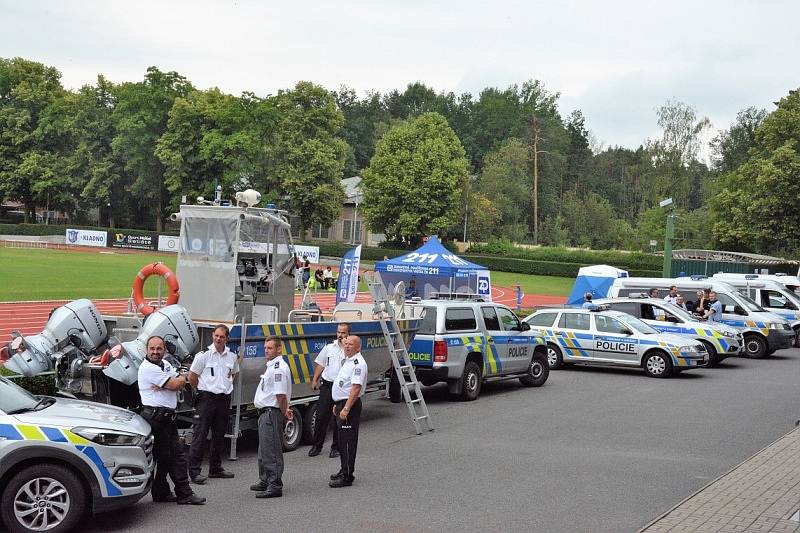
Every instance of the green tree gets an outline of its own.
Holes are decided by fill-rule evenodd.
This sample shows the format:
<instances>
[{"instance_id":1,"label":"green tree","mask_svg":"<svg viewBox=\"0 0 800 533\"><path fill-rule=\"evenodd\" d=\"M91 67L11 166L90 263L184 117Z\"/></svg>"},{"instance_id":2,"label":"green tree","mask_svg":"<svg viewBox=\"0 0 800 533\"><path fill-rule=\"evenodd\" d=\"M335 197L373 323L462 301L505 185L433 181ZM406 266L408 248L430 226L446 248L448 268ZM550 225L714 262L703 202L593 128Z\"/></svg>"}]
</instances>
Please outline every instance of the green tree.
<instances>
[{"instance_id":1,"label":"green tree","mask_svg":"<svg viewBox=\"0 0 800 533\"><path fill-rule=\"evenodd\" d=\"M163 72L155 67L149 67L143 81L134 83L127 82L117 86L114 92L117 102L112 115L116 132L112 145L115 156L125 162L125 170L133 177L130 190L143 213L152 213L156 231L163 230L163 218L170 201L164 178L164 166L156 153L156 144L167 129L169 114L177 97L186 97L193 88L188 80L176 72Z\"/></svg>"},{"instance_id":2,"label":"green tree","mask_svg":"<svg viewBox=\"0 0 800 533\"><path fill-rule=\"evenodd\" d=\"M346 156L349 149L347 143L337 136L344 123L344 116L337 106L333 95L322 87L309 82L299 82L293 90L279 92L272 100L278 115L273 145L270 150L273 165L271 169L281 186L281 190L288 198L290 210L300 216L301 230L305 231L314 224L329 226L340 213L344 196L341 184Z\"/></svg>"},{"instance_id":3,"label":"green tree","mask_svg":"<svg viewBox=\"0 0 800 533\"><path fill-rule=\"evenodd\" d=\"M800 194L800 182L797 178L800 173L800 91L793 90L778 102L776 110L766 117L756 131L754 145L750 150L748 160L736 170L723 175L719 178L718 191L710 203L713 222L713 235L721 245L733 250L769 253L800 252L800 240L795 227L800 217L800 204L796 201Z\"/></svg>"},{"instance_id":4,"label":"green tree","mask_svg":"<svg viewBox=\"0 0 800 533\"><path fill-rule=\"evenodd\" d=\"M363 172L363 183L365 199L364 213L371 229L384 232L390 240L400 240L404 238L414 244L420 242L423 236L448 230L458 224L459 200L468 172L468 164L463 147L443 116L437 113L425 113L418 117L399 124L387 132L377 144L375 153L368 168Z\"/></svg>"},{"instance_id":5,"label":"green tree","mask_svg":"<svg viewBox=\"0 0 800 533\"><path fill-rule=\"evenodd\" d=\"M378 136L378 124L389 122L390 116L382 101L380 93L370 91L363 100L359 100L355 91L343 86L334 96L338 106L344 116L345 121L339 135L351 147L344 173L346 177L351 177L356 175L369 164L370 159L374 153L376 143Z\"/></svg>"},{"instance_id":6,"label":"green tree","mask_svg":"<svg viewBox=\"0 0 800 533\"><path fill-rule=\"evenodd\" d=\"M0 191L4 197L22 202L25 206L25 221L29 222L35 215L36 206L41 205L42 193L46 194L58 173L55 167L57 162L52 152L53 144L48 142L39 128L40 119L47 108L65 93L60 81L60 73L54 68L18 57L11 59L0 58L0 142Z\"/></svg>"},{"instance_id":7,"label":"green tree","mask_svg":"<svg viewBox=\"0 0 800 533\"><path fill-rule=\"evenodd\" d=\"M599 249L620 248L626 248L630 247L633 234L631 227L627 222L615 216L610 202L595 193L591 192L581 195L569 190L564 196L562 212L563 220L563 226L567 231L571 244L579 246L586 246Z\"/></svg>"},{"instance_id":8,"label":"green tree","mask_svg":"<svg viewBox=\"0 0 800 533\"><path fill-rule=\"evenodd\" d=\"M532 215L531 176L532 161L530 149L518 138L508 138L497 149L486 156L478 187L481 193L485 195L499 213L499 219L495 237L518 241L524 241L528 234Z\"/></svg>"},{"instance_id":9,"label":"green tree","mask_svg":"<svg viewBox=\"0 0 800 533\"><path fill-rule=\"evenodd\" d=\"M750 148L755 145L756 131L767 115L766 110L749 107L738 113L735 122L729 129L722 131L712 140L711 145L713 157L713 169L719 172L729 172L738 168L747 161Z\"/></svg>"}]
</instances>

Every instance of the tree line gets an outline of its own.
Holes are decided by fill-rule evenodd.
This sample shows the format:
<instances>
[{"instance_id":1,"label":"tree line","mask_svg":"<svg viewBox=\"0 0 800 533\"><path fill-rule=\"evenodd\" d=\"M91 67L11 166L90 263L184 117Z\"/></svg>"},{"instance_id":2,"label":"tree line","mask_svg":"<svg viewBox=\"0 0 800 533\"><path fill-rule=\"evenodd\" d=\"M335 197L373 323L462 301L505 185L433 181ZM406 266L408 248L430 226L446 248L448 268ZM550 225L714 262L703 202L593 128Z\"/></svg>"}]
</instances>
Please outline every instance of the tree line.
<instances>
[{"instance_id":1,"label":"tree line","mask_svg":"<svg viewBox=\"0 0 800 533\"><path fill-rule=\"evenodd\" d=\"M649 249L649 240L663 241L665 217L657 202L671 196L677 209L677 247L717 248L764 253L794 253L800 250L800 240L791 224L800 219L797 205L800 129L798 93L792 90L777 103L774 111L744 108L730 127L716 132L710 146L711 164L702 162L703 142L712 125L687 103L669 100L654 110L661 136L644 140L637 149L601 146L591 137L585 117L578 109L563 117L559 110L559 95L534 80L502 89L486 88L477 95L439 92L418 82L401 91L357 93L346 86L334 92L307 81L265 97L248 92L234 97L215 88L199 90L180 74L149 67L142 81L114 84L99 74L97 82L73 91L62 88L58 69L21 58L0 60L0 190L4 198L23 202L30 217L38 206L65 211L78 223L95 207L104 225L160 230L167 213L176 209L183 197L212 196L217 183L230 191L251 187L298 217L304 227L331 224L342 208L341 178L362 175L365 198L363 211L372 232L384 232L393 243L417 243L426 233L472 240L502 240L600 248Z\"/></svg>"}]
</instances>

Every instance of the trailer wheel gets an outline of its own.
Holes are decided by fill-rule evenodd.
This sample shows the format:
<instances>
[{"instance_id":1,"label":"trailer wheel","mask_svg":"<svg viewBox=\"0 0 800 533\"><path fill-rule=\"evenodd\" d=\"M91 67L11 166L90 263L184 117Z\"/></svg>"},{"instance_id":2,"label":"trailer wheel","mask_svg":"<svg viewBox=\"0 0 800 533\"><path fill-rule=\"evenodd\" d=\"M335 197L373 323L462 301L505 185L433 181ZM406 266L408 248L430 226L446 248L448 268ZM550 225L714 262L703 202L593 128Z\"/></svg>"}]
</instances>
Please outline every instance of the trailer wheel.
<instances>
[{"instance_id":1,"label":"trailer wheel","mask_svg":"<svg viewBox=\"0 0 800 533\"><path fill-rule=\"evenodd\" d=\"M283 450L286 452L292 451L299 447L302 435L303 418L298 407L292 405L291 409L293 413L293 420L289 421L285 420Z\"/></svg>"},{"instance_id":2,"label":"trailer wheel","mask_svg":"<svg viewBox=\"0 0 800 533\"><path fill-rule=\"evenodd\" d=\"M84 488L80 480L73 472L62 466L51 464L34 464L18 472L8 484L2 494L2 518L9 530L13 532L46 531L58 533L72 530L86 510L86 497Z\"/></svg>"},{"instance_id":3,"label":"trailer wheel","mask_svg":"<svg viewBox=\"0 0 800 533\"><path fill-rule=\"evenodd\" d=\"M314 401L311 405L306 408L302 426L302 442L307 443L311 443L314 437L314 433L317 421L318 409L318 402Z\"/></svg>"}]
</instances>

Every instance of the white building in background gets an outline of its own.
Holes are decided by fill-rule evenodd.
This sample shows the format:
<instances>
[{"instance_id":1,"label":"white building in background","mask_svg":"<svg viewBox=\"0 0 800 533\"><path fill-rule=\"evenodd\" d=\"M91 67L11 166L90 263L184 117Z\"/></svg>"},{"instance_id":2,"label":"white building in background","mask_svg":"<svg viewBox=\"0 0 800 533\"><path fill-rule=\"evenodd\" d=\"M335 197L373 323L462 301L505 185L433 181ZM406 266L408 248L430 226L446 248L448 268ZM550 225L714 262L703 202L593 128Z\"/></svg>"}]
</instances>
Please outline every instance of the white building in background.
<instances>
[{"instance_id":1,"label":"white building in background","mask_svg":"<svg viewBox=\"0 0 800 533\"><path fill-rule=\"evenodd\" d=\"M362 213L363 195L360 186L362 179L359 175L341 180L342 187L345 193L345 197L339 218L333 222L332 226L326 227L318 224L306 231L305 235L301 237L300 230L299 217L294 216L290 217L293 238L302 241L314 241L339 242L353 244L362 244L366 246L375 246L386 239L384 234L370 233L367 227Z\"/></svg>"}]
</instances>

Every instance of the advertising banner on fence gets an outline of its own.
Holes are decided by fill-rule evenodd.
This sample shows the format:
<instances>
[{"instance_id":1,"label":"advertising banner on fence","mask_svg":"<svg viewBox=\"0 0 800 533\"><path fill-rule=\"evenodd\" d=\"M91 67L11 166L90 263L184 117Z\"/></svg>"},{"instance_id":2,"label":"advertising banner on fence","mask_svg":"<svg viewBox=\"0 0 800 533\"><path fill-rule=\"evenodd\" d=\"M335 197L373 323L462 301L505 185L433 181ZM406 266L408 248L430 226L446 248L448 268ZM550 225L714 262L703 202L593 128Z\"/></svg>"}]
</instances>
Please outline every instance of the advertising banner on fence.
<instances>
[{"instance_id":1,"label":"advertising banner on fence","mask_svg":"<svg viewBox=\"0 0 800 533\"><path fill-rule=\"evenodd\" d=\"M180 239L178 236L159 235L158 240L158 245L157 249L161 252L171 252L176 253L178 252Z\"/></svg>"},{"instance_id":2,"label":"advertising banner on fence","mask_svg":"<svg viewBox=\"0 0 800 533\"><path fill-rule=\"evenodd\" d=\"M294 245L294 251L301 260L305 261L307 259L311 263L319 263L320 258L320 254L319 247L315 246Z\"/></svg>"},{"instance_id":3,"label":"advertising banner on fence","mask_svg":"<svg viewBox=\"0 0 800 533\"><path fill-rule=\"evenodd\" d=\"M115 248L146 250L155 250L155 239L153 235L133 234L122 232L109 231L110 247Z\"/></svg>"},{"instance_id":4,"label":"advertising banner on fence","mask_svg":"<svg viewBox=\"0 0 800 533\"><path fill-rule=\"evenodd\" d=\"M340 264L339 275L337 284L336 301L337 304L343 301L350 302L354 302L358 286L361 245L359 245L345 253Z\"/></svg>"},{"instance_id":5,"label":"advertising banner on fence","mask_svg":"<svg viewBox=\"0 0 800 533\"><path fill-rule=\"evenodd\" d=\"M108 236L105 231L81 230L68 228L66 231L66 244L70 245L74 245L98 247L106 247L108 242L107 238Z\"/></svg>"}]
</instances>

